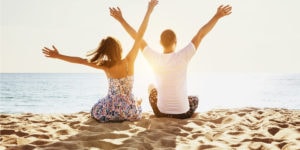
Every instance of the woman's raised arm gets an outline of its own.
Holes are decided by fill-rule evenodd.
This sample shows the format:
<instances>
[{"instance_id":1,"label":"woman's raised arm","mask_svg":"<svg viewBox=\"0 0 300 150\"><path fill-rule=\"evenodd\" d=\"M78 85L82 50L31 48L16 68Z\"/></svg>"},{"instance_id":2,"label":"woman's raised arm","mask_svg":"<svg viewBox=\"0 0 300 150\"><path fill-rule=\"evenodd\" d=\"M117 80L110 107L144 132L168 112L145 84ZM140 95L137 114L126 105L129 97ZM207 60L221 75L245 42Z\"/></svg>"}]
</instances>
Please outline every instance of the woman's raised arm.
<instances>
[{"instance_id":1,"label":"woman's raised arm","mask_svg":"<svg viewBox=\"0 0 300 150\"><path fill-rule=\"evenodd\" d=\"M58 49L53 45L52 48L54 49L51 49L46 47L45 46L42 50L45 56L51 58L55 58L68 62L73 63L80 64L88 66L99 69L103 69L103 67L99 66L95 65L97 64L89 63L88 60L83 58L71 56L64 55L59 53Z\"/></svg>"},{"instance_id":2,"label":"woman's raised arm","mask_svg":"<svg viewBox=\"0 0 300 150\"><path fill-rule=\"evenodd\" d=\"M143 39L142 39L148 24L150 15L152 12L154 8L158 3L158 0L151 0L148 4L148 8L144 18L140 26L136 36L135 38L135 42L132 48L129 53L126 57L127 60L129 60L129 62L134 63L135 60L139 50L140 46L141 42L142 44Z\"/></svg>"}]
</instances>

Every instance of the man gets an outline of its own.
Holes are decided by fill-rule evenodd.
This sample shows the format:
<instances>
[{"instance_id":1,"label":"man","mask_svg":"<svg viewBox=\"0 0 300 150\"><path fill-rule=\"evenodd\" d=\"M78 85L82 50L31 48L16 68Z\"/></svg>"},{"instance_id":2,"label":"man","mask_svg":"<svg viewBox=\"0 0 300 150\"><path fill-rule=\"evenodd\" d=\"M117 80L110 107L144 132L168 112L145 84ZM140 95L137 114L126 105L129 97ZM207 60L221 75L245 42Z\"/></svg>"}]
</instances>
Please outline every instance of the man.
<instances>
[{"instance_id":1,"label":"man","mask_svg":"<svg viewBox=\"0 0 300 150\"><path fill-rule=\"evenodd\" d=\"M163 117L178 118L182 119L191 117L196 109L198 105L198 98L193 96L187 96L187 83L186 79L187 71L187 67L190 60L195 53L199 45L202 40L212 29L218 21L221 18L230 14L232 7L228 5L224 6L219 6L215 15L202 27L199 30L188 45L182 49L176 52L175 51L177 41L175 33L172 30L168 29L162 32L160 42L163 48L163 53L158 53L154 50L149 47L145 41L143 41L140 48L144 56L148 61L151 65L156 77L156 87L149 90L150 91L149 100L154 113L158 117ZM137 33L125 20L122 15L121 9L117 8L110 8L110 12L111 16L121 23L121 24L129 34L130 34L132 38L136 38Z\"/></svg>"}]
</instances>

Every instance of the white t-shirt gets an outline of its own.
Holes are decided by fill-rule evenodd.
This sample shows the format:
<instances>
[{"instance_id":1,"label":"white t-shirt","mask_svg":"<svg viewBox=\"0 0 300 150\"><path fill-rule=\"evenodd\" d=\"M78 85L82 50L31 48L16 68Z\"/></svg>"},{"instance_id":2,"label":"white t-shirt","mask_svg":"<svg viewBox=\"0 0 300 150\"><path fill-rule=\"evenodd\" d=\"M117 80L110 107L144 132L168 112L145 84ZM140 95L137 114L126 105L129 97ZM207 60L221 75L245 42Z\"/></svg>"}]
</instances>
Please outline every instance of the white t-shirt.
<instances>
[{"instance_id":1,"label":"white t-shirt","mask_svg":"<svg viewBox=\"0 0 300 150\"><path fill-rule=\"evenodd\" d=\"M187 66L192 57L196 51L195 47L193 43L189 43L186 47L176 52L166 54L160 53L154 50L147 46L143 51L143 55L148 61L152 67L156 78L156 86L158 93L158 97L157 104L158 108L162 113L173 114L179 114L187 112L189 109L189 104L187 92Z\"/></svg>"}]
</instances>

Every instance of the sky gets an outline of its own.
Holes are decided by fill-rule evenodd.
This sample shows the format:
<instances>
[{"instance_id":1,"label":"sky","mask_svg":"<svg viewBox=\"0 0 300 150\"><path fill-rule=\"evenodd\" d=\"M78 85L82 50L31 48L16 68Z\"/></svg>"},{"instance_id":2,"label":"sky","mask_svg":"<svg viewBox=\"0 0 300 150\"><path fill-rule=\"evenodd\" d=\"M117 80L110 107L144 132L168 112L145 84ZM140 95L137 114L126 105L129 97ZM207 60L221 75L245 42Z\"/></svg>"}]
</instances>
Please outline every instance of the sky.
<instances>
[{"instance_id":1,"label":"sky","mask_svg":"<svg viewBox=\"0 0 300 150\"><path fill-rule=\"evenodd\" d=\"M159 38L162 31L169 28L175 31L178 43L177 48L181 48L188 44L196 33L215 13L219 5L228 4L233 7L232 14L219 20L215 27L204 39L190 63L189 70L199 72L247 72L284 73L300 73L300 37L299 0L200 0L160 0L158 5L153 12L144 38L151 47L160 51ZM125 56L134 42L118 22L109 15L109 7L120 7L124 17L134 28L138 29L147 8L148 0L32 0L0 0L1 9L0 72L4 73L9 72L17 73L32 72L50 73L61 72L81 72L86 73L99 72L99 70L44 57L41 50L44 46L49 47L53 44L59 49L60 53L73 56L85 57L86 52L95 49L103 37L111 36L116 37L122 44ZM149 66L140 53L136 62L136 72L142 72L149 70Z\"/></svg>"}]
</instances>

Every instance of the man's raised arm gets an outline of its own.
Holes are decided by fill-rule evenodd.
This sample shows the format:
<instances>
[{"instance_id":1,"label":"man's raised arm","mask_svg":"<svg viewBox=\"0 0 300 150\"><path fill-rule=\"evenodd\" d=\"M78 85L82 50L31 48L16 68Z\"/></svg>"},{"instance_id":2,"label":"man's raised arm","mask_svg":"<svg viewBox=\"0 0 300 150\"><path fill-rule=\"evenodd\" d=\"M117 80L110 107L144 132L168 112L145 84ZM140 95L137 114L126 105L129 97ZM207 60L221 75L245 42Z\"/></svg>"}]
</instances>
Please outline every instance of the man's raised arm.
<instances>
[{"instance_id":1,"label":"man's raised arm","mask_svg":"<svg viewBox=\"0 0 300 150\"><path fill-rule=\"evenodd\" d=\"M231 12L232 7L228 5L224 6L222 5L220 6L219 6L217 11L215 15L211 18L211 20L202 27L200 29L197 33L193 38L191 42L193 43L196 49L198 48L200 43L202 40L206 35L206 34L210 32L215 25L219 19L232 13Z\"/></svg>"}]
</instances>

